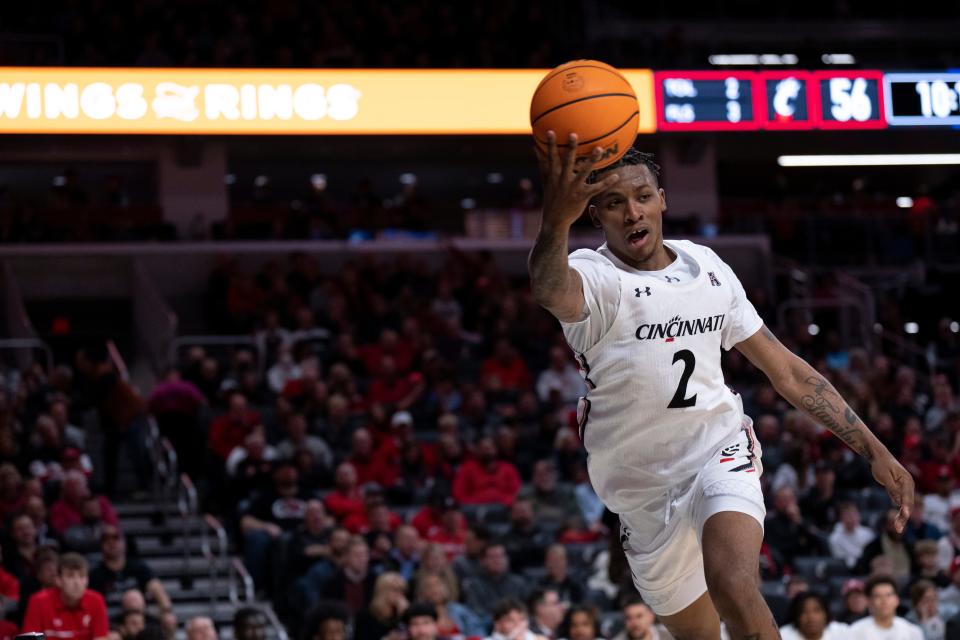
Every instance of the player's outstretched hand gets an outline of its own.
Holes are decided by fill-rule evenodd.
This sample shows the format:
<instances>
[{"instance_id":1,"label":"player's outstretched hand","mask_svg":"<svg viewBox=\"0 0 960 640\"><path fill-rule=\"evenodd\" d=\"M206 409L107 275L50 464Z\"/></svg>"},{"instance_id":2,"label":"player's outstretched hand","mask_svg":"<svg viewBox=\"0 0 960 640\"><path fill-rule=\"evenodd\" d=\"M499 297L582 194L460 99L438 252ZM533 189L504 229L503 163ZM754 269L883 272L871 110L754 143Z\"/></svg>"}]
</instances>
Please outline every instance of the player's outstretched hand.
<instances>
[{"instance_id":1,"label":"player's outstretched hand","mask_svg":"<svg viewBox=\"0 0 960 640\"><path fill-rule=\"evenodd\" d=\"M598 147L594 149L590 156L577 159L577 134L570 134L568 141L568 148L562 152L558 149L555 132L547 131L547 151L543 152L539 147L535 147L542 177L544 193L543 224L568 227L574 223L587 207L591 198L601 193L619 180L619 175L612 174L593 184L587 183L587 179L594 165L602 156L602 148Z\"/></svg>"},{"instance_id":2,"label":"player's outstretched hand","mask_svg":"<svg viewBox=\"0 0 960 640\"><path fill-rule=\"evenodd\" d=\"M898 532L902 532L910 516L914 501L915 486L913 478L910 473L887 451L886 454L877 458L872 464L871 470L874 477L887 491L894 504L899 507L899 513L896 520L896 527Z\"/></svg>"}]
</instances>

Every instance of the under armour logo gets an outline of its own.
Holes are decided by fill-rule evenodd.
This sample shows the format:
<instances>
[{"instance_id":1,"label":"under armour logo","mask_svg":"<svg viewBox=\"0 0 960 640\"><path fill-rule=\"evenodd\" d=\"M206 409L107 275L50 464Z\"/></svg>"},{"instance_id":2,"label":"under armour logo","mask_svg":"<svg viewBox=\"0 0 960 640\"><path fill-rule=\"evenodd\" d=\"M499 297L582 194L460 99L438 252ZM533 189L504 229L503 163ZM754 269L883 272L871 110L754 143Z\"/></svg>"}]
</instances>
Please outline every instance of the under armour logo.
<instances>
[{"instance_id":1,"label":"under armour logo","mask_svg":"<svg viewBox=\"0 0 960 640\"><path fill-rule=\"evenodd\" d=\"M679 282L680 278L678 277L664 276L665 280L669 283L674 282Z\"/></svg>"},{"instance_id":2,"label":"under armour logo","mask_svg":"<svg viewBox=\"0 0 960 640\"><path fill-rule=\"evenodd\" d=\"M646 287L642 290L639 288L635 288L636 297L640 297L642 293L646 294L647 296L651 296L650 287Z\"/></svg>"},{"instance_id":3,"label":"under armour logo","mask_svg":"<svg viewBox=\"0 0 960 640\"><path fill-rule=\"evenodd\" d=\"M722 285L715 275L713 271L709 272L708 271L708 275L712 286L718 287Z\"/></svg>"}]
</instances>

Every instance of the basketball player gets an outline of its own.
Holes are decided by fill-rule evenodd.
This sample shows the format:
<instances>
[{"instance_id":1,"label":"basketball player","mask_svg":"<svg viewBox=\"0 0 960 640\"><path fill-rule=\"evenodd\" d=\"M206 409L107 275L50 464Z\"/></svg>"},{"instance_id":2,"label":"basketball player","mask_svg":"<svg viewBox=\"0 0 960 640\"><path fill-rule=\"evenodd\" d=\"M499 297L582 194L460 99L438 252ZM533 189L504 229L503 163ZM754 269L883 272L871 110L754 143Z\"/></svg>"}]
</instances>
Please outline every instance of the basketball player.
<instances>
[{"instance_id":1,"label":"basketball player","mask_svg":"<svg viewBox=\"0 0 960 640\"><path fill-rule=\"evenodd\" d=\"M662 218L667 205L653 156L632 151L613 165L590 173L601 152L575 163L577 140L573 134L562 153L551 131L546 153L538 152L544 183L544 206L541 225L528 265L534 298L560 321L566 338L579 360L589 389L579 408L581 436L589 455L589 478L603 502L620 517L622 541L637 589L671 632L678 639L718 639L721 617L733 639L779 638L778 628L758 589L758 562L765 511L760 485L761 451L738 395L726 387L720 365L720 350L735 347L766 375L782 396L831 431L870 463L873 474L899 507L896 527L901 530L909 517L914 491L913 479L877 439L820 373L784 347L762 322L732 270L711 249L688 241L662 239ZM596 250L579 250L568 256L568 229L585 209L607 240Z\"/></svg>"}]
</instances>

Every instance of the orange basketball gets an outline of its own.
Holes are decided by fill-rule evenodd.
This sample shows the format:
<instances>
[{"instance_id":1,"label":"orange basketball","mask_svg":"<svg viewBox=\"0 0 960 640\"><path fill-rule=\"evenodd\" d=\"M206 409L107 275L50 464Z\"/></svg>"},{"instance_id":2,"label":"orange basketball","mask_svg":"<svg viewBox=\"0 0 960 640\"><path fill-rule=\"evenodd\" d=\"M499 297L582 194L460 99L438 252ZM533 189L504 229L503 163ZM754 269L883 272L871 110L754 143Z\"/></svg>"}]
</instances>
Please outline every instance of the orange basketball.
<instances>
[{"instance_id":1,"label":"orange basketball","mask_svg":"<svg viewBox=\"0 0 960 640\"><path fill-rule=\"evenodd\" d=\"M598 145L603 149L603 155L593 168L602 168L615 162L624 155L634 142L638 132L639 120L639 103L631 84L617 69L605 63L593 60L577 60L563 64L550 71L537 87L531 102L530 118L536 143L540 149L547 151L547 131L554 130L558 147L562 150L567 147L570 133L577 133L577 157L589 156Z\"/></svg>"}]
</instances>

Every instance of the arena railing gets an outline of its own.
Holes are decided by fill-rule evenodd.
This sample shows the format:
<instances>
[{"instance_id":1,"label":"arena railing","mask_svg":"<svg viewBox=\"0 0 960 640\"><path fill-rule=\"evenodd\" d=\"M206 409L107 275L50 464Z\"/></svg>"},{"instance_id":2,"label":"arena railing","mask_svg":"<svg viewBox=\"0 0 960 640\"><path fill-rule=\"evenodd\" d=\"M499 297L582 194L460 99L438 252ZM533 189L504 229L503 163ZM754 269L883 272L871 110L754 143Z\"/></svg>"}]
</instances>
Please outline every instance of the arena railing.
<instances>
[{"instance_id":1,"label":"arena railing","mask_svg":"<svg viewBox=\"0 0 960 640\"><path fill-rule=\"evenodd\" d=\"M182 524L183 539L183 567L181 580L183 588L192 588L193 581L190 569L190 561L193 542L199 535L195 525L197 516L199 512L199 504L197 491L190 477L184 473L179 474L177 505Z\"/></svg>"},{"instance_id":2,"label":"arena railing","mask_svg":"<svg viewBox=\"0 0 960 640\"><path fill-rule=\"evenodd\" d=\"M19 282L9 261L5 260L2 263L2 270L4 318L8 337L0 341L0 349L15 351L17 366L21 369L26 369L30 364L32 360L30 353L36 351L40 351L44 353L48 373L53 369L53 356L52 351L46 343L39 339L26 310Z\"/></svg>"},{"instance_id":3,"label":"arena railing","mask_svg":"<svg viewBox=\"0 0 960 640\"><path fill-rule=\"evenodd\" d=\"M201 523L201 548L203 556L208 562L209 566L211 614L215 615L218 604L218 595L223 580L229 581L231 577L228 565L228 552L229 542L226 531L217 518L210 514L204 514ZM211 540L211 531L216 542L216 550L214 550ZM234 590L233 585L227 585L230 591ZM223 569L224 575L220 576Z\"/></svg>"},{"instance_id":4,"label":"arena railing","mask_svg":"<svg viewBox=\"0 0 960 640\"><path fill-rule=\"evenodd\" d=\"M174 338L170 344L168 354L168 361L170 365L175 366L180 362L180 351L185 348L194 346L209 347L241 347L251 350L256 358L256 370L262 373L264 362L263 356L256 341L249 336L235 335L187 335Z\"/></svg>"},{"instance_id":5,"label":"arena railing","mask_svg":"<svg viewBox=\"0 0 960 640\"><path fill-rule=\"evenodd\" d=\"M137 341L140 352L146 355L155 373L160 373L169 365L170 346L176 336L179 320L177 315L168 304L140 259L134 261L134 286L132 291L134 319Z\"/></svg>"}]
</instances>

